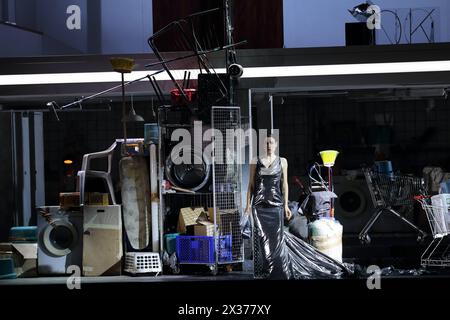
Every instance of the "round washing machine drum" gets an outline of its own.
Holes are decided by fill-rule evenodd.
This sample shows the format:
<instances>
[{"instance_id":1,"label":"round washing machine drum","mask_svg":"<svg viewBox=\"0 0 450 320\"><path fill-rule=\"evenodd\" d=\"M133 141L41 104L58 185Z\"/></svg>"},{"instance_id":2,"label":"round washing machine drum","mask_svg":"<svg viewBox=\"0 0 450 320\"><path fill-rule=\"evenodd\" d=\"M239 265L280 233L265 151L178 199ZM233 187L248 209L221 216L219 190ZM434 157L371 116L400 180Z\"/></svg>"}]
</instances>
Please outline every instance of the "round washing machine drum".
<instances>
[{"instance_id":1,"label":"round washing machine drum","mask_svg":"<svg viewBox=\"0 0 450 320\"><path fill-rule=\"evenodd\" d=\"M365 211L367 202L364 194L359 188L355 187L348 187L339 194L337 201L337 208L344 218L354 218L360 215Z\"/></svg>"},{"instance_id":2,"label":"round washing machine drum","mask_svg":"<svg viewBox=\"0 0 450 320\"><path fill-rule=\"evenodd\" d=\"M196 191L202 189L209 182L211 171L211 165L206 155L203 154L202 150L187 147L177 152L171 152L171 153L166 162L166 175L171 184L177 187ZM191 155L189 157L185 156L183 152L187 152ZM184 163L183 159L190 159Z\"/></svg>"},{"instance_id":3,"label":"round washing machine drum","mask_svg":"<svg viewBox=\"0 0 450 320\"><path fill-rule=\"evenodd\" d=\"M61 219L59 220L54 220L52 224L48 224L43 231L41 240L43 247L47 252L56 257L65 256L71 253L72 249L74 248L78 241L79 236L77 231L71 222Z\"/></svg>"}]
</instances>

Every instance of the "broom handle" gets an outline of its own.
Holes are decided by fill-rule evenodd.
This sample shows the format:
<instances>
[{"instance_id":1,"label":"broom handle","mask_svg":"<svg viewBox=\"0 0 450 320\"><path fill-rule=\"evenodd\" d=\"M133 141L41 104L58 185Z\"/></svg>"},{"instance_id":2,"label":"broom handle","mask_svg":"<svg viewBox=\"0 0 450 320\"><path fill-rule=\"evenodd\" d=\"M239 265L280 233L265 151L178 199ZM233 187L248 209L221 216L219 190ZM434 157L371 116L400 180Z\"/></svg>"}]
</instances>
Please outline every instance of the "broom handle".
<instances>
[{"instance_id":1,"label":"broom handle","mask_svg":"<svg viewBox=\"0 0 450 320\"><path fill-rule=\"evenodd\" d=\"M331 167L328 167L328 181L329 185L328 187L329 191L333 192L332 187L332 180ZM333 218L334 218L334 200L335 199L331 198L330 205L330 217Z\"/></svg>"}]
</instances>

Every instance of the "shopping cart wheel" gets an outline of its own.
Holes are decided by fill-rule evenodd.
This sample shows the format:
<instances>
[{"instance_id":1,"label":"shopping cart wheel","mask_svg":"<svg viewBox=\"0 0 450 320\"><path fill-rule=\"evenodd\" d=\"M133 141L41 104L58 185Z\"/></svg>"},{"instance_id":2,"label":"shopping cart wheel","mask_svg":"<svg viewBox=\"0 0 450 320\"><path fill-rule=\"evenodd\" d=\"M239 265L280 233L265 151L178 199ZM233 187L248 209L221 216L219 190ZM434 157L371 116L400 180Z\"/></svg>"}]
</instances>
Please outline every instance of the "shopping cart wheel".
<instances>
[{"instance_id":1,"label":"shopping cart wheel","mask_svg":"<svg viewBox=\"0 0 450 320\"><path fill-rule=\"evenodd\" d=\"M417 242L419 243L423 243L426 236L426 235L421 233L419 234L418 234L417 238Z\"/></svg>"},{"instance_id":2,"label":"shopping cart wheel","mask_svg":"<svg viewBox=\"0 0 450 320\"><path fill-rule=\"evenodd\" d=\"M180 274L181 270L180 271L180 266L177 264L172 270L173 274L177 274L176 275Z\"/></svg>"},{"instance_id":3,"label":"shopping cart wheel","mask_svg":"<svg viewBox=\"0 0 450 320\"><path fill-rule=\"evenodd\" d=\"M209 266L211 274L214 276L216 276L218 274L218 270L217 266L213 265L211 265Z\"/></svg>"},{"instance_id":4,"label":"shopping cart wheel","mask_svg":"<svg viewBox=\"0 0 450 320\"><path fill-rule=\"evenodd\" d=\"M365 245L369 244L371 243L371 239L369 235L367 234L361 237L360 238L361 243Z\"/></svg>"}]
</instances>

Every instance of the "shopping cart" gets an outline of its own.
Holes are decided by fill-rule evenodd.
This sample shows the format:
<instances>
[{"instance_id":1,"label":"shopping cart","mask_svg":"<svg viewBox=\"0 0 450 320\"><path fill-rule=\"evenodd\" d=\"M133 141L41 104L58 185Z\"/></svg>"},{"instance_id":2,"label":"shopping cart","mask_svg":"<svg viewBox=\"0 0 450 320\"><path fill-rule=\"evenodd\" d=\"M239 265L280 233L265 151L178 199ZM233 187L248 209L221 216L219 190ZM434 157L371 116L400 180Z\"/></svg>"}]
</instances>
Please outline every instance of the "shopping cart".
<instances>
[{"instance_id":1,"label":"shopping cart","mask_svg":"<svg viewBox=\"0 0 450 320\"><path fill-rule=\"evenodd\" d=\"M426 194L425 186L422 178L389 174L382 174L370 168L362 168L366 181L374 206L373 214L360 233L359 238L362 243L368 244L371 240L368 234L374 224L383 212L392 214L400 219L418 232L418 236L417 240L420 241L426 236L426 233L420 229L404 216L413 210L414 202L414 196Z\"/></svg>"},{"instance_id":2,"label":"shopping cart","mask_svg":"<svg viewBox=\"0 0 450 320\"><path fill-rule=\"evenodd\" d=\"M449 212L450 206L447 204L437 206L432 204L430 196L416 196L415 199L420 202L421 205L427 216L433 236L433 239L421 257L421 264L423 267L430 266L436 266L443 267L450 266L450 245L448 240L450 217Z\"/></svg>"}]
</instances>

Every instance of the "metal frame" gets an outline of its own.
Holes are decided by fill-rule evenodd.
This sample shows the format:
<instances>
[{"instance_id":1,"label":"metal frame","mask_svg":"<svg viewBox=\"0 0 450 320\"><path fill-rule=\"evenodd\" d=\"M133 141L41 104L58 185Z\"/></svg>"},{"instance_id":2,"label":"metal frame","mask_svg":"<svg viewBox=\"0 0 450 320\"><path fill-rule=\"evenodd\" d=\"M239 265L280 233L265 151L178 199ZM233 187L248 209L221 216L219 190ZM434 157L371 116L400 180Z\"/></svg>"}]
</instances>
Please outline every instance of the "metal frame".
<instances>
[{"instance_id":1,"label":"metal frame","mask_svg":"<svg viewBox=\"0 0 450 320\"><path fill-rule=\"evenodd\" d=\"M207 207L205 208L215 207L214 190L209 192L197 192L191 193L178 191L174 193L166 192L162 182L165 178L165 173L166 155L168 151L165 143L167 136L171 134L172 130L180 128L188 128L192 127L191 125L181 124L166 124L161 121L164 117L160 115L163 112L172 112L169 110L165 110L164 106L159 109L159 154L158 158L160 189L159 205L160 237L160 250L162 254L164 251L164 231L165 215L168 203L175 207ZM215 262L213 263L186 263L184 262L179 264L184 265L207 265L213 275L217 274L219 265L218 260L218 244L216 236L214 232ZM223 262L223 264L229 264L241 261ZM212 183L214 186L214 169ZM214 217L216 217L216 213L214 208ZM214 229L218 229L216 224ZM239 107L234 108L239 110ZM239 219L238 222L237 226L239 226ZM240 124L240 117L239 119L239 126Z\"/></svg>"},{"instance_id":2,"label":"metal frame","mask_svg":"<svg viewBox=\"0 0 450 320\"><path fill-rule=\"evenodd\" d=\"M450 247L449 226L446 217L448 214L449 206L439 206L431 205L430 197L421 196L416 198L420 203L427 216L428 221L433 235L433 239L421 256L421 266L424 267L428 266L441 267L450 267Z\"/></svg>"},{"instance_id":3,"label":"metal frame","mask_svg":"<svg viewBox=\"0 0 450 320\"><path fill-rule=\"evenodd\" d=\"M424 194L424 186L423 179L409 176L405 176L385 175L375 172L368 168L362 168L373 203L374 207L372 216L363 228L359 235L360 241L367 244L371 241L368 233L383 212L387 212L392 214L407 224L412 228L418 232L418 241L421 241L427 234L395 210L393 207L396 206L406 207L408 209L412 209L415 195Z\"/></svg>"}]
</instances>

